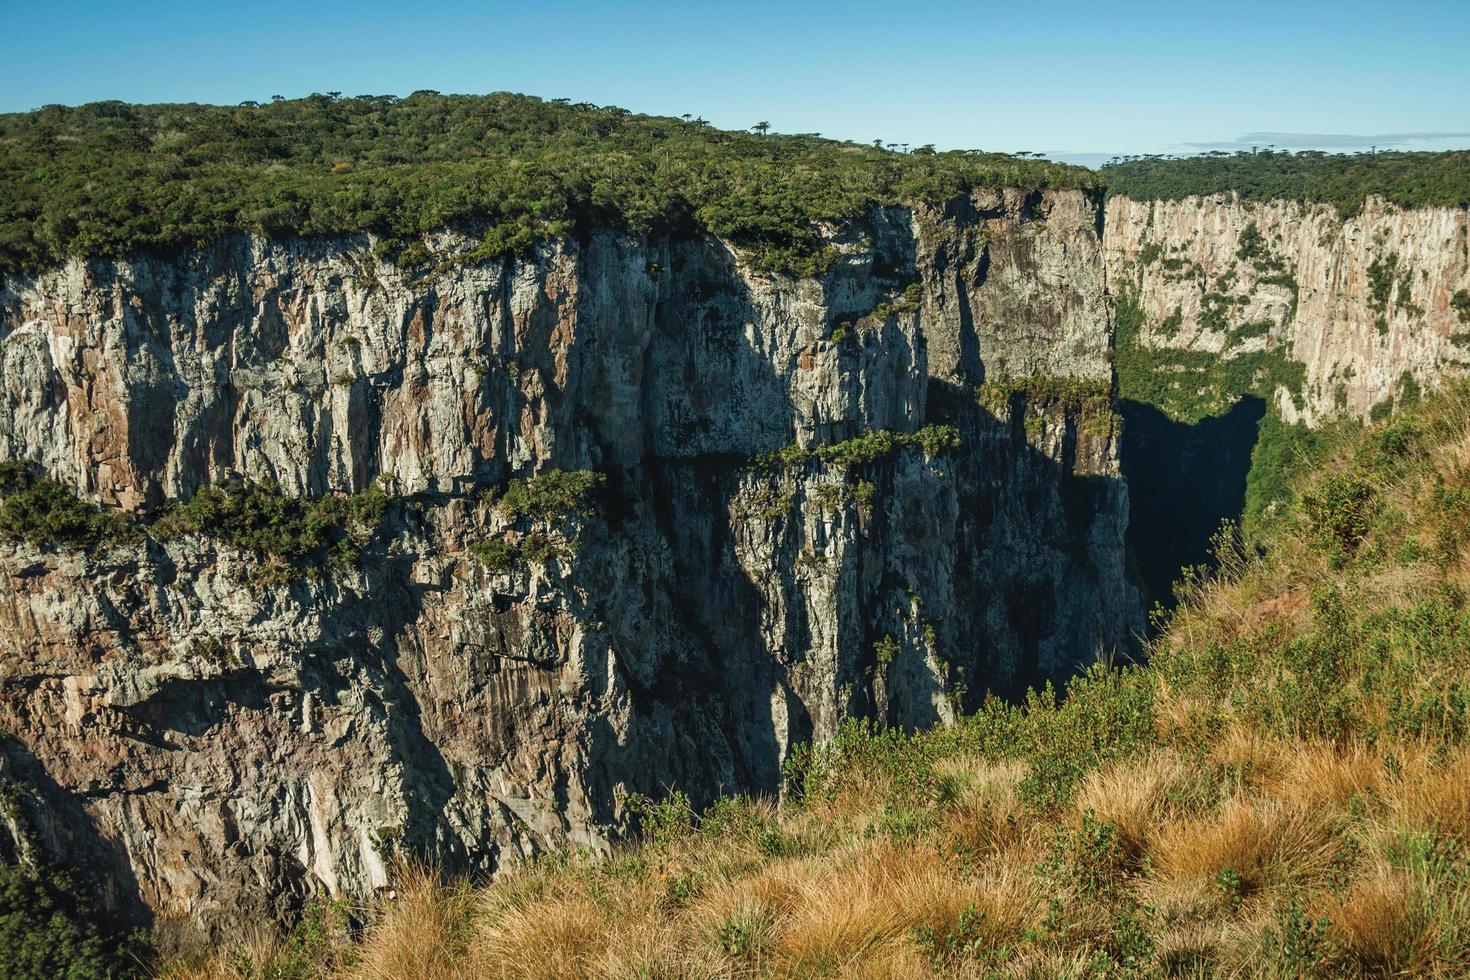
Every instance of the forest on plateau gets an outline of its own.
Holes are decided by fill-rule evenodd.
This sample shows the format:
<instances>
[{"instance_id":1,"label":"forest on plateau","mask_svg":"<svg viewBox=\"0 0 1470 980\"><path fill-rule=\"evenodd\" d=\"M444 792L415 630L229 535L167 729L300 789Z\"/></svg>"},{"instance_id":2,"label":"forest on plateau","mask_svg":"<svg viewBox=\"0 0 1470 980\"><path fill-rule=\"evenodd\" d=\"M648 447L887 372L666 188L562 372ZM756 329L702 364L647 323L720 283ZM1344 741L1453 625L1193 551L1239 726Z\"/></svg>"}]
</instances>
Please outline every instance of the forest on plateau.
<instances>
[{"instance_id":1,"label":"forest on plateau","mask_svg":"<svg viewBox=\"0 0 1470 980\"><path fill-rule=\"evenodd\" d=\"M1099 172L1110 193L1138 200L1161 200L1230 193L1252 200L1286 200L1333 205L1344 218L1358 213L1370 195L1404 207L1470 207L1470 151L1331 154L1319 151L1288 152L1267 150L1229 154L1219 151L1181 159L1156 156L1132 158L1102 167Z\"/></svg>"},{"instance_id":2,"label":"forest on plateau","mask_svg":"<svg viewBox=\"0 0 1470 980\"><path fill-rule=\"evenodd\" d=\"M823 252L813 223L852 217L877 204L949 199L977 186L1093 187L1099 179L1084 168L1000 154L920 148L911 153L805 135L721 131L701 119L633 115L626 110L502 93L474 97L420 92L407 97L324 95L235 106L95 104L0 116L0 271L32 273L69 256L120 256L139 250L196 247L239 231L275 237L370 232L385 238L380 247L402 265L425 264L430 258L422 242L406 239L443 227L459 228L481 239L469 261L519 253L546 237L607 227L637 232L694 225L752 250L762 268L810 272L820 267Z\"/></svg>"}]
</instances>

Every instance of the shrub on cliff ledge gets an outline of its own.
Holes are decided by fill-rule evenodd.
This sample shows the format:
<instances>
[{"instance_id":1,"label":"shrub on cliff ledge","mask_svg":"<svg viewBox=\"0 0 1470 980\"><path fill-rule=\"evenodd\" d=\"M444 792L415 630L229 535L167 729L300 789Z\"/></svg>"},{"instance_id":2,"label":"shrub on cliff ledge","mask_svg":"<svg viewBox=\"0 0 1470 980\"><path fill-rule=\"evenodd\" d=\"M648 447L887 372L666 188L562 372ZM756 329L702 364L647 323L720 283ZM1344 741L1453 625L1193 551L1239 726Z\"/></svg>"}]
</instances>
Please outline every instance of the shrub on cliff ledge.
<instances>
[{"instance_id":1,"label":"shrub on cliff ledge","mask_svg":"<svg viewBox=\"0 0 1470 980\"><path fill-rule=\"evenodd\" d=\"M573 513L584 515L589 512L589 501L594 492L606 483L606 475L590 471L568 471L553 469L529 478L511 480L497 505L505 515L512 520L528 516L541 521L552 521Z\"/></svg>"},{"instance_id":2,"label":"shrub on cliff ledge","mask_svg":"<svg viewBox=\"0 0 1470 980\"><path fill-rule=\"evenodd\" d=\"M159 538L191 533L214 537L232 547L295 565L326 563L339 568L354 565L362 547L374 536L390 499L376 486L351 495L336 495L313 499L283 494L272 480L256 482L233 476L202 487L190 500L159 517L152 529Z\"/></svg>"},{"instance_id":3,"label":"shrub on cliff ledge","mask_svg":"<svg viewBox=\"0 0 1470 980\"><path fill-rule=\"evenodd\" d=\"M89 548L105 542L136 538L139 533L124 515L107 511L79 497L66 486L50 478L40 476L30 464L18 461L0 463L0 538L26 541L36 545L56 545Z\"/></svg>"},{"instance_id":4,"label":"shrub on cliff ledge","mask_svg":"<svg viewBox=\"0 0 1470 980\"><path fill-rule=\"evenodd\" d=\"M805 448L794 445L755 457L751 465L753 469L774 469L799 465L813 460L845 467L867 464L890 455L904 448L918 448L931 458L961 446L959 430L951 425L927 425L910 434L886 430L872 430L847 440Z\"/></svg>"}]
</instances>

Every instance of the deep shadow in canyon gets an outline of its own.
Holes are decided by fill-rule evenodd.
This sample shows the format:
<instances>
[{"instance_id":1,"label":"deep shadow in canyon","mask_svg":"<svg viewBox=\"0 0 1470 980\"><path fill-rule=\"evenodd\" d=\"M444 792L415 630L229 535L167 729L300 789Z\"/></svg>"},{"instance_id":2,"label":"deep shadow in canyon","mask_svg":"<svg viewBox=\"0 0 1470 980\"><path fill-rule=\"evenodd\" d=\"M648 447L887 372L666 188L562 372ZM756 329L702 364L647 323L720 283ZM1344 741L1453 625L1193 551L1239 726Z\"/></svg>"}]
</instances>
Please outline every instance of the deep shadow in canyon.
<instances>
[{"instance_id":1,"label":"deep shadow in canyon","mask_svg":"<svg viewBox=\"0 0 1470 980\"><path fill-rule=\"evenodd\" d=\"M1244 509L1246 480L1265 407L1264 400L1249 395L1236 403L1227 413L1192 424L1177 422L1152 405L1128 400L1118 402L1124 423L1121 444L1121 467L1130 492L1127 544L1146 608L1158 603L1171 609L1177 600L1173 589L1183 567L1211 563L1210 540L1224 520L1238 521Z\"/></svg>"}]
</instances>

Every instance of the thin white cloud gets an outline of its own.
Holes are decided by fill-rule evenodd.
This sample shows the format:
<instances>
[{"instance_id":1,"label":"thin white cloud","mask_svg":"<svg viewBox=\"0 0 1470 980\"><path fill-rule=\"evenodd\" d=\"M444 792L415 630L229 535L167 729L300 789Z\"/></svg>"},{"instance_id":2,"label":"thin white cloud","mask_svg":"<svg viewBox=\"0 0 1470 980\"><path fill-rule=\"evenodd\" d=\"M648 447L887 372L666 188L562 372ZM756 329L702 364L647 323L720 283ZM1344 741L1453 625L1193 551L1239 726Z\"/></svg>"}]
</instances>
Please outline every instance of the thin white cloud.
<instances>
[{"instance_id":1,"label":"thin white cloud","mask_svg":"<svg viewBox=\"0 0 1470 980\"><path fill-rule=\"evenodd\" d=\"M1364 134L1337 134L1261 131L1244 134L1233 140L1209 142L1185 142L1178 145L1189 150L1236 150L1273 145L1279 148L1332 150L1366 148L1371 146L1417 148L1425 145L1453 141L1470 141L1470 132L1419 132Z\"/></svg>"}]
</instances>

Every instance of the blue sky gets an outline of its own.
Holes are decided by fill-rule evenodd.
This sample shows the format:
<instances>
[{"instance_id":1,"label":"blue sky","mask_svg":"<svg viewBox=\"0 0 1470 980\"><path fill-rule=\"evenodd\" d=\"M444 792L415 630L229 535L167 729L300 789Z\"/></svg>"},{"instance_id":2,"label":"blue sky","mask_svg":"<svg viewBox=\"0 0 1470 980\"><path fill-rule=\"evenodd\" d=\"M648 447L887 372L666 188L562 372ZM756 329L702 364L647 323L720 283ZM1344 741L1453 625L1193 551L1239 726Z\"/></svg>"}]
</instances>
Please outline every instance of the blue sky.
<instances>
[{"instance_id":1,"label":"blue sky","mask_svg":"<svg viewBox=\"0 0 1470 980\"><path fill-rule=\"evenodd\" d=\"M230 103L337 90L347 94L515 91L672 115L690 112L735 129L766 119L778 131L937 146L1036 151L1091 162L1115 153L1182 152L1254 142L1296 148L1357 149L1369 144L1413 148L1470 147L1470 0L1283 0L1222 4L1098 2L763 2L465 2L241 3L0 1L8 42L0 67L0 112L105 99Z\"/></svg>"}]
</instances>

